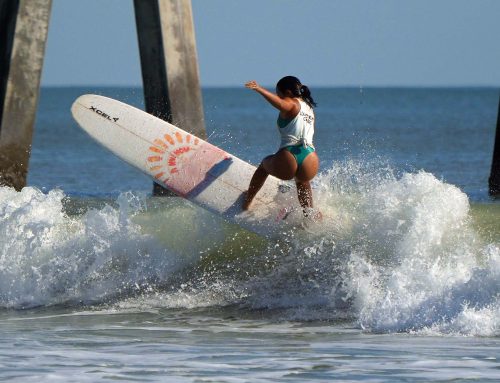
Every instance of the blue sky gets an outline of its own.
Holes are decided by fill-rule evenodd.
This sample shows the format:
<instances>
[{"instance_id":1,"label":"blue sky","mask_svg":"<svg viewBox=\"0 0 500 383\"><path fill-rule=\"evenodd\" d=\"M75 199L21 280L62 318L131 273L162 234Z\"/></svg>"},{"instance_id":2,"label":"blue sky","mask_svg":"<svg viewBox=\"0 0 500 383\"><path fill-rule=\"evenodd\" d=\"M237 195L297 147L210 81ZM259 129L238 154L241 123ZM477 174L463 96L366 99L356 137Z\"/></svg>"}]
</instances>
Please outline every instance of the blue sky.
<instances>
[{"instance_id":1,"label":"blue sky","mask_svg":"<svg viewBox=\"0 0 500 383\"><path fill-rule=\"evenodd\" d=\"M282 75L293 74L310 86L500 86L500 0L306 0L192 0L200 71L202 86L240 86L250 78L266 85L274 84ZM124 86L141 84L140 65L132 0L53 0L52 14L41 85L115 85Z\"/></svg>"}]
</instances>

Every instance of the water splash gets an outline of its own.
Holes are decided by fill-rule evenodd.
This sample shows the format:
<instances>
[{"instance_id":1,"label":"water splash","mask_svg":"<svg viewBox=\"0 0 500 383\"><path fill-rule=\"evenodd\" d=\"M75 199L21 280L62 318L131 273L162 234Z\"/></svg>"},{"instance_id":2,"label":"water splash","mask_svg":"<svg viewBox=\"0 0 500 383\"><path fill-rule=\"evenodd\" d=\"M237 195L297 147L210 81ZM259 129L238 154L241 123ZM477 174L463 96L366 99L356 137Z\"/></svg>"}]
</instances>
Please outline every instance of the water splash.
<instances>
[{"instance_id":1,"label":"water splash","mask_svg":"<svg viewBox=\"0 0 500 383\"><path fill-rule=\"evenodd\" d=\"M369 332L407 332L499 336L500 246L498 241L486 240L478 235L471 219L469 200L463 192L425 172L396 174L388 164L349 160L336 163L315 180L316 204L325 216L324 223L304 231L286 233L281 241L269 243L183 201L168 202L133 193L124 193L114 203L97 206L90 204L79 214L67 213L72 200L57 189L45 194L34 188L26 188L20 192L0 187L0 306L17 308L59 304L100 304L112 301L117 309L166 307L173 308L189 308L232 305L242 312L260 312L279 320L347 320Z\"/></svg>"},{"instance_id":2,"label":"water splash","mask_svg":"<svg viewBox=\"0 0 500 383\"><path fill-rule=\"evenodd\" d=\"M20 192L4 187L0 189L0 236L2 244L0 248L0 306L18 308L74 302L96 302L137 289L144 284L156 281L164 281L180 266L181 260L159 244L149 235L141 233L139 226L133 223L129 214L138 200L134 197L128 200L126 195L119 197L119 209L107 205L100 209L90 209L80 216L68 216L64 211L63 200L65 196L61 190L52 190L47 195L34 188L25 188Z\"/></svg>"},{"instance_id":3,"label":"water splash","mask_svg":"<svg viewBox=\"0 0 500 383\"><path fill-rule=\"evenodd\" d=\"M337 221L337 226L323 225L311 242L295 241L288 254L270 274L252 281L245 287L251 291L245 303L251 308L273 310L280 310L284 318L304 320L351 318L363 329L374 332L424 332L496 335L500 333L498 316L500 287L499 268L500 253L498 243L485 243L477 236L469 214L470 206L467 196L454 186L442 182L427 172L407 173L398 177L387 167L365 168L358 162L347 161L336 165L318 179L318 205Z\"/></svg>"}]
</instances>

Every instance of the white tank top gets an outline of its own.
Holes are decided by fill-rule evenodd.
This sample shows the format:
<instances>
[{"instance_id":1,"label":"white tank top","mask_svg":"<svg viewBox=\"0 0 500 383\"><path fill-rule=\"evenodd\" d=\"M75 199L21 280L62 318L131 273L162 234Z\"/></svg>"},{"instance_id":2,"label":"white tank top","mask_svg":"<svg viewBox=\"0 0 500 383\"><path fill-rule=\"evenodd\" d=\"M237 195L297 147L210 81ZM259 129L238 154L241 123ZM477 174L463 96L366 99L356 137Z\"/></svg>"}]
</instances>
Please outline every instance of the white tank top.
<instances>
[{"instance_id":1,"label":"white tank top","mask_svg":"<svg viewBox=\"0 0 500 383\"><path fill-rule=\"evenodd\" d=\"M299 99L300 107L300 111L287 125L282 128L278 127L281 138L280 149L287 146L293 146L300 145L313 147L314 123L315 118L313 109L305 102Z\"/></svg>"}]
</instances>

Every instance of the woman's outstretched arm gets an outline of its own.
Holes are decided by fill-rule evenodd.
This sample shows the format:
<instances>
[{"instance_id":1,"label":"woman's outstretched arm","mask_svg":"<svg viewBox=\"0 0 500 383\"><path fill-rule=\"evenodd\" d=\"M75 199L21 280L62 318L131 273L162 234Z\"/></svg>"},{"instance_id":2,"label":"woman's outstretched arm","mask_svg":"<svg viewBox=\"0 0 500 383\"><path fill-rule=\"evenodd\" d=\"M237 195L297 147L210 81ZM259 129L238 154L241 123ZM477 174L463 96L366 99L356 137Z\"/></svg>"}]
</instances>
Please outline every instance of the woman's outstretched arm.
<instances>
[{"instance_id":1,"label":"woman's outstretched arm","mask_svg":"<svg viewBox=\"0 0 500 383\"><path fill-rule=\"evenodd\" d=\"M289 97L282 98L275 94L262 87L255 81L250 81L245 84L245 87L254 90L260 94L274 107L280 111L283 117L295 117L299 111L300 107L298 103Z\"/></svg>"}]
</instances>

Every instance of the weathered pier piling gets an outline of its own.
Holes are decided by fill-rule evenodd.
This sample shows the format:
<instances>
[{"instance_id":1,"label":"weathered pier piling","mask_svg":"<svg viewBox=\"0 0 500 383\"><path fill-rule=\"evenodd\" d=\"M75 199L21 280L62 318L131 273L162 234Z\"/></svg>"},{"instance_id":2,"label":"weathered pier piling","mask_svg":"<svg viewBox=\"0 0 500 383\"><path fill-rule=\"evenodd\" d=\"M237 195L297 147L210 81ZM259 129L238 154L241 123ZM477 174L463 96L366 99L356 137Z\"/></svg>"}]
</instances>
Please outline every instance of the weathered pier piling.
<instances>
[{"instance_id":1,"label":"weathered pier piling","mask_svg":"<svg viewBox=\"0 0 500 383\"><path fill-rule=\"evenodd\" d=\"M134 0L134 4L141 62L146 111L202 138L206 138L196 47L191 0ZM164 194L165 189L154 183L154 195Z\"/></svg>"},{"instance_id":2,"label":"weathered pier piling","mask_svg":"<svg viewBox=\"0 0 500 383\"><path fill-rule=\"evenodd\" d=\"M500 99L497 118L496 133L495 141L494 146L492 163L490 176L489 179L489 191L490 195L496 197L500 196Z\"/></svg>"},{"instance_id":3,"label":"weathered pier piling","mask_svg":"<svg viewBox=\"0 0 500 383\"><path fill-rule=\"evenodd\" d=\"M0 0L0 185L8 185L20 190L26 185L31 148L33 128L38 100L40 80L48 29L51 5L51 0Z\"/></svg>"},{"instance_id":4,"label":"weathered pier piling","mask_svg":"<svg viewBox=\"0 0 500 383\"><path fill-rule=\"evenodd\" d=\"M26 185L33 130L38 99L40 80L49 23L52 0L0 0L0 185L12 186L19 190ZM187 0L134 0L134 5L141 63L146 111L178 126L202 138L206 137L204 122L191 1ZM155 184L154 193L161 194L166 190Z\"/></svg>"}]
</instances>

